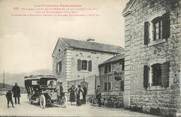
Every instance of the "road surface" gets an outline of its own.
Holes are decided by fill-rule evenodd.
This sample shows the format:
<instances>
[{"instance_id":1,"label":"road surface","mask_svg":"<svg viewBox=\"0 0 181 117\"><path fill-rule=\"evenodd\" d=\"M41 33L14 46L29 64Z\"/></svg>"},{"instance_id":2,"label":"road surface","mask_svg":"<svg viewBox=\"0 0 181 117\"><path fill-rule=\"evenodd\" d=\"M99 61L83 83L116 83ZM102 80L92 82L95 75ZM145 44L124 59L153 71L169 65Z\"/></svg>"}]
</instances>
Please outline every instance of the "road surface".
<instances>
[{"instance_id":1,"label":"road surface","mask_svg":"<svg viewBox=\"0 0 181 117\"><path fill-rule=\"evenodd\" d=\"M135 112L129 111L130 110L125 110L121 108L118 109L101 107L92 106L89 104L83 105L79 107L78 107L75 105L71 105L68 103L66 108L56 107L48 107L44 109L42 109L38 106L40 105L35 105L29 104L27 99L26 95L22 95L21 100L21 104L19 105L15 105L15 108L9 107L11 108L7 108L6 99L4 95L2 96L0 96L0 116L84 116L82 117L89 116L107 116L114 117L112 116L130 117L157 117L153 115L152 115Z\"/></svg>"}]
</instances>

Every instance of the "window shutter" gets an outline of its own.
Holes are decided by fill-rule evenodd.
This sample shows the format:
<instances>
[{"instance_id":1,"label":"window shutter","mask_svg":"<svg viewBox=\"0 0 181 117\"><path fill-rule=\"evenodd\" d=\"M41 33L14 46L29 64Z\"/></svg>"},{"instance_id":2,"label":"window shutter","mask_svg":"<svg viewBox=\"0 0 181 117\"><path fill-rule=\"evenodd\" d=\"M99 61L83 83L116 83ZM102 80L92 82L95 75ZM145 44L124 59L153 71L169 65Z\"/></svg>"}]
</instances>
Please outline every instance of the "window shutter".
<instances>
[{"instance_id":1,"label":"window shutter","mask_svg":"<svg viewBox=\"0 0 181 117\"><path fill-rule=\"evenodd\" d=\"M107 82L105 82L104 85L104 90L107 91Z\"/></svg>"},{"instance_id":2,"label":"window shutter","mask_svg":"<svg viewBox=\"0 0 181 117\"><path fill-rule=\"evenodd\" d=\"M168 39L170 35L170 15L169 17L170 14L169 13L165 13L162 17L162 29L163 31L162 36L164 39Z\"/></svg>"},{"instance_id":3,"label":"window shutter","mask_svg":"<svg viewBox=\"0 0 181 117\"><path fill-rule=\"evenodd\" d=\"M121 80L121 91L124 91L124 80Z\"/></svg>"},{"instance_id":4,"label":"window shutter","mask_svg":"<svg viewBox=\"0 0 181 117\"><path fill-rule=\"evenodd\" d=\"M111 89L111 82L108 82L108 91L112 90Z\"/></svg>"},{"instance_id":5,"label":"window shutter","mask_svg":"<svg viewBox=\"0 0 181 117\"><path fill-rule=\"evenodd\" d=\"M77 62L77 67L78 71L80 71L82 67L82 64L80 59L78 59Z\"/></svg>"},{"instance_id":6,"label":"window shutter","mask_svg":"<svg viewBox=\"0 0 181 117\"><path fill-rule=\"evenodd\" d=\"M162 82L162 86L165 88L169 87L169 72L170 62L166 62L162 64L161 67L161 73L162 71L161 76Z\"/></svg>"},{"instance_id":7,"label":"window shutter","mask_svg":"<svg viewBox=\"0 0 181 117\"><path fill-rule=\"evenodd\" d=\"M145 65L144 68L144 76L143 85L146 90L148 88L149 74L149 66Z\"/></svg>"},{"instance_id":8,"label":"window shutter","mask_svg":"<svg viewBox=\"0 0 181 117\"><path fill-rule=\"evenodd\" d=\"M145 22L144 25L144 45L148 45L149 41L149 24L150 26L149 22Z\"/></svg>"},{"instance_id":9,"label":"window shutter","mask_svg":"<svg viewBox=\"0 0 181 117\"><path fill-rule=\"evenodd\" d=\"M88 71L92 71L92 62L91 59L88 63Z\"/></svg>"},{"instance_id":10,"label":"window shutter","mask_svg":"<svg viewBox=\"0 0 181 117\"><path fill-rule=\"evenodd\" d=\"M56 63L56 73L58 73L58 63Z\"/></svg>"},{"instance_id":11,"label":"window shutter","mask_svg":"<svg viewBox=\"0 0 181 117\"><path fill-rule=\"evenodd\" d=\"M59 65L59 72L63 71L62 70L62 62L60 60Z\"/></svg>"}]
</instances>

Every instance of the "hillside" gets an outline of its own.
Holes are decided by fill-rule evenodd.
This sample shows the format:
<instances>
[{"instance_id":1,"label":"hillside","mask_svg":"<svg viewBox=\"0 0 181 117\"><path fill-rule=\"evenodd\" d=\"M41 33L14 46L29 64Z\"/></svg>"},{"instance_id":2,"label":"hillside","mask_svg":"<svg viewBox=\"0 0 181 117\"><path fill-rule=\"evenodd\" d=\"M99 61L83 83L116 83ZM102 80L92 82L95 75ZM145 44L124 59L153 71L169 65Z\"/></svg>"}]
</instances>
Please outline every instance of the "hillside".
<instances>
[{"instance_id":1,"label":"hillside","mask_svg":"<svg viewBox=\"0 0 181 117\"><path fill-rule=\"evenodd\" d=\"M40 74L44 74L42 75L48 74L52 74L50 70L46 69L42 69L44 70L39 70L27 73L17 73L19 74L7 73L5 75L5 84L13 86L15 83L16 82L17 82L19 86L24 87L24 76L30 75L34 74L32 75ZM1 72L0 77L0 83L4 82L3 81L3 75Z\"/></svg>"},{"instance_id":2,"label":"hillside","mask_svg":"<svg viewBox=\"0 0 181 117\"><path fill-rule=\"evenodd\" d=\"M14 85L5 84L4 86L6 87L3 87L3 83L0 83L0 91L4 91L11 90L13 86ZM21 93L26 93L26 92L25 88L20 86Z\"/></svg>"}]
</instances>

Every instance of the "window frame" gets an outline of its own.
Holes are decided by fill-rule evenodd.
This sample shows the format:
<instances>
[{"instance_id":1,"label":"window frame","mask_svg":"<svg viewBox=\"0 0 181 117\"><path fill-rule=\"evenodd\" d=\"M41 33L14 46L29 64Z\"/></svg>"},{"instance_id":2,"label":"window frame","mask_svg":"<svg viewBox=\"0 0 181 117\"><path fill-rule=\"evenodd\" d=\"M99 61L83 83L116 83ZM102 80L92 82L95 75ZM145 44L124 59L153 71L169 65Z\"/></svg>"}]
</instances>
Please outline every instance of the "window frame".
<instances>
[{"instance_id":1,"label":"window frame","mask_svg":"<svg viewBox=\"0 0 181 117\"><path fill-rule=\"evenodd\" d=\"M62 61L60 61L56 63L56 73L59 74L62 72Z\"/></svg>"},{"instance_id":2,"label":"window frame","mask_svg":"<svg viewBox=\"0 0 181 117\"><path fill-rule=\"evenodd\" d=\"M82 67L81 65L81 70L88 70L88 61L86 60L81 60L82 64L81 63Z\"/></svg>"},{"instance_id":3,"label":"window frame","mask_svg":"<svg viewBox=\"0 0 181 117\"><path fill-rule=\"evenodd\" d=\"M150 46L166 42L166 40L170 37L170 33L171 28L170 27L171 23L170 25L170 16L169 12L165 11L161 11L157 13L158 14L153 15L147 20L144 22L144 26L146 22L149 24L148 29L147 28L148 33L145 33L145 28L144 29L144 45L146 46ZM168 18L170 26L169 24L169 34L168 34L169 36L165 37L164 34L167 32L165 28L163 27L165 27L163 22L165 22L165 19L163 18ZM158 23L159 23L159 29L157 30L158 32L158 39L155 32L155 27L156 29L155 24ZM147 39L145 34L149 35L148 36ZM165 15L168 15L168 17L165 17ZM145 42L146 41L148 42Z\"/></svg>"},{"instance_id":4,"label":"window frame","mask_svg":"<svg viewBox=\"0 0 181 117\"><path fill-rule=\"evenodd\" d=\"M149 74L148 79L148 85L147 90L165 90L165 88L161 85L163 84L157 85L153 85L152 80L153 80L152 73L153 71L151 66L157 64L163 65L164 63L169 62L171 61L166 61L166 59L156 59L158 60L154 61L153 60L148 63L151 63L146 65L149 66L149 72L148 76ZM170 86L170 83L169 83L167 88L171 87ZM162 83L162 78L159 80L161 80ZM162 77L162 75L160 76ZM170 79L170 76L169 77Z\"/></svg>"},{"instance_id":5,"label":"window frame","mask_svg":"<svg viewBox=\"0 0 181 117\"><path fill-rule=\"evenodd\" d=\"M84 60L78 59L77 60L77 70L80 71L85 71L92 72L92 60L88 60L82 59Z\"/></svg>"}]
</instances>

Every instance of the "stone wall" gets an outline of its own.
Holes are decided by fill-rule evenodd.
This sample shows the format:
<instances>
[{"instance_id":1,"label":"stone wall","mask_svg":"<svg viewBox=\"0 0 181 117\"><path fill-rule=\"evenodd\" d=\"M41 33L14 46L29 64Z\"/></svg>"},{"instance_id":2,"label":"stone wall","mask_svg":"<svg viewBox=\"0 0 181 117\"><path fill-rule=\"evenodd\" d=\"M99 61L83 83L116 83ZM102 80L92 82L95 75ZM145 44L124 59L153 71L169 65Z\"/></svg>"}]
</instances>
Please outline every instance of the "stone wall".
<instances>
[{"instance_id":1,"label":"stone wall","mask_svg":"<svg viewBox=\"0 0 181 117\"><path fill-rule=\"evenodd\" d=\"M160 113L163 114L170 115L168 114L174 115L176 111L179 112L180 104L180 62L181 61L180 57L181 49L180 50L181 44L181 12L180 8L181 2L180 0L136 0L132 7L130 9L130 14L125 15L125 88L124 103L125 107L130 108L137 108L145 112L149 112L158 113L154 110L160 109ZM161 13L165 13L166 12L170 12L170 36L167 41L156 45L152 45L144 46L144 22L149 20ZM149 64L154 62L163 61L161 60L170 61L169 87L166 89L162 88L156 89L152 89L145 90L143 86L143 67L145 64Z\"/></svg>"},{"instance_id":2,"label":"stone wall","mask_svg":"<svg viewBox=\"0 0 181 117\"><path fill-rule=\"evenodd\" d=\"M70 49L72 50L67 50L70 54L69 60L67 61L69 61L68 65L69 63L69 68L67 72L69 73L68 75L68 77L69 75L68 80L72 80L83 79L87 77L97 75L99 74L98 65L105 61L106 60L114 56L114 54L109 53L97 52L93 51L89 51L74 49ZM92 62L92 71L82 70L78 71L77 66L78 63L77 62L78 59L83 60L91 60Z\"/></svg>"}]
</instances>

